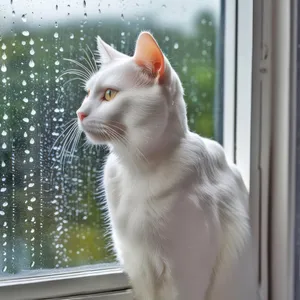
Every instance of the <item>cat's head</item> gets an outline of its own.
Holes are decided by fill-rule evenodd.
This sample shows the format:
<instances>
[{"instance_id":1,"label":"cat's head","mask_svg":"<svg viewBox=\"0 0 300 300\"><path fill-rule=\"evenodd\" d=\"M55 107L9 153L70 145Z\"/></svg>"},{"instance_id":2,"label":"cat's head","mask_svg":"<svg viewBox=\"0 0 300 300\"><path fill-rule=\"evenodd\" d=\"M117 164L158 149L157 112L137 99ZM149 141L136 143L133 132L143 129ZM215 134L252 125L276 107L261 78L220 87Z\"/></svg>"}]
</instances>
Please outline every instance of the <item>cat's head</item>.
<instances>
[{"instance_id":1,"label":"cat's head","mask_svg":"<svg viewBox=\"0 0 300 300\"><path fill-rule=\"evenodd\" d=\"M185 104L183 100L183 90L179 78L151 34L147 32L142 32L137 39L134 56L128 56L114 49L98 37L97 41L101 64L101 68L86 83L86 96L77 112L79 126L84 132L88 140L94 144L108 144L122 152L122 147L131 150L138 150L145 154L151 153L177 142L187 131L186 113Z\"/></svg>"}]
</instances>

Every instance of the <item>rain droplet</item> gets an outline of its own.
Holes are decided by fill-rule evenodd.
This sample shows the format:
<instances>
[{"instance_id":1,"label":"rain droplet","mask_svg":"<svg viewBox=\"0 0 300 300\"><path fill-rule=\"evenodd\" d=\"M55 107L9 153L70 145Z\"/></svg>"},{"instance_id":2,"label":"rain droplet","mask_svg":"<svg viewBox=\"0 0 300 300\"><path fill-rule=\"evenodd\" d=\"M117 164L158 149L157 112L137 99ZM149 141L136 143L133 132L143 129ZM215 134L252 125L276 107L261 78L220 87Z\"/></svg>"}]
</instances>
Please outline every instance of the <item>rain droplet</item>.
<instances>
[{"instance_id":1,"label":"rain droplet","mask_svg":"<svg viewBox=\"0 0 300 300\"><path fill-rule=\"evenodd\" d=\"M27 132L24 132L24 137L27 137L28 136Z\"/></svg>"},{"instance_id":2,"label":"rain droplet","mask_svg":"<svg viewBox=\"0 0 300 300\"><path fill-rule=\"evenodd\" d=\"M13 9L12 14L14 18L15 16L15 11Z\"/></svg>"},{"instance_id":3,"label":"rain droplet","mask_svg":"<svg viewBox=\"0 0 300 300\"><path fill-rule=\"evenodd\" d=\"M30 144L34 144L35 142L33 138L31 138L30 143Z\"/></svg>"},{"instance_id":4,"label":"rain droplet","mask_svg":"<svg viewBox=\"0 0 300 300\"><path fill-rule=\"evenodd\" d=\"M4 187L2 188L1 189L0 191L3 192L4 192L8 189Z\"/></svg>"},{"instance_id":5,"label":"rain droplet","mask_svg":"<svg viewBox=\"0 0 300 300\"><path fill-rule=\"evenodd\" d=\"M6 53L3 53L2 58L4 60L8 59L7 58L7 57Z\"/></svg>"},{"instance_id":6,"label":"rain droplet","mask_svg":"<svg viewBox=\"0 0 300 300\"><path fill-rule=\"evenodd\" d=\"M26 45L26 41L22 41L21 43L22 45Z\"/></svg>"},{"instance_id":7,"label":"rain droplet","mask_svg":"<svg viewBox=\"0 0 300 300\"><path fill-rule=\"evenodd\" d=\"M33 55L35 54L35 52L33 48L30 49L30 54Z\"/></svg>"},{"instance_id":8,"label":"rain droplet","mask_svg":"<svg viewBox=\"0 0 300 300\"><path fill-rule=\"evenodd\" d=\"M60 37L59 36L59 35L56 31L54 34L55 39L56 38Z\"/></svg>"},{"instance_id":9,"label":"rain droplet","mask_svg":"<svg viewBox=\"0 0 300 300\"><path fill-rule=\"evenodd\" d=\"M34 44L34 41L31 37L29 44L32 45Z\"/></svg>"},{"instance_id":10,"label":"rain droplet","mask_svg":"<svg viewBox=\"0 0 300 300\"><path fill-rule=\"evenodd\" d=\"M36 113L37 112L33 109L32 108L31 115L35 115Z\"/></svg>"},{"instance_id":11,"label":"rain droplet","mask_svg":"<svg viewBox=\"0 0 300 300\"><path fill-rule=\"evenodd\" d=\"M32 197L30 200L31 202L35 202L36 201L36 197Z\"/></svg>"},{"instance_id":12,"label":"rain droplet","mask_svg":"<svg viewBox=\"0 0 300 300\"><path fill-rule=\"evenodd\" d=\"M121 17L122 21L126 20L125 19L124 14L122 12Z\"/></svg>"},{"instance_id":13,"label":"rain droplet","mask_svg":"<svg viewBox=\"0 0 300 300\"><path fill-rule=\"evenodd\" d=\"M31 211L33 210L32 206L28 206L27 208L30 212Z\"/></svg>"},{"instance_id":14,"label":"rain droplet","mask_svg":"<svg viewBox=\"0 0 300 300\"><path fill-rule=\"evenodd\" d=\"M179 44L177 43L174 44L174 49L178 49L179 48Z\"/></svg>"},{"instance_id":15,"label":"rain droplet","mask_svg":"<svg viewBox=\"0 0 300 300\"><path fill-rule=\"evenodd\" d=\"M1 166L4 167L6 166L5 162L3 161L2 160Z\"/></svg>"},{"instance_id":16,"label":"rain droplet","mask_svg":"<svg viewBox=\"0 0 300 300\"><path fill-rule=\"evenodd\" d=\"M59 65L60 64L59 61L55 61L55 65Z\"/></svg>"},{"instance_id":17,"label":"rain droplet","mask_svg":"<svg viewBox=\"0 0 300 300\"><path fill-rule=\"evenodd\" d=\"M36 128L31 125L29 129L30 131L34 131L35 129Z\"/></svg>"},{"instance_id":18,"label":"rain droplet","mask_svg":"<svg viewBox=\"0 0 300 300\"><path fill-rule=\"evenodd\" d=\"M3 119L6 120L8 119L8 115L6 114L4 114Z\"/></svg>"},{"instance_id":19,"label":"rain droplet","mask_svg":"<svg viewBox=\"0 0 300 300\"><path fill-rule=\"evenodd\" d=\"M1 46L2 50L4 50L6 49L6 45L4 44L2 44L2 48Z\"/></svg>"},{"instance_id":20,"label":"rain droplet","mask_svg":"<svg viewBox=\"0 0 300 300\"><path fill-rule=\"evenodd\" d=\"M23 102L28 103L28 98L24 97L26 98L23 98Z\"/></svg>"},{"instance_id":21,"label":"rain droplet","mask_svg":"<svg viewBox=\"0 0 300 300\"><path fill-rule=\"evenodd\" d=\"M28 85L27 84L27 83L24 79L22 82L23 87L24 86Z\"/></svg>"},{"instance_id":22,"label":"rain droplet","mask_svg":"<svg viewBox=\"0 0 300 300\"><path fill-rule=\"evenodd\" d=\"M29 63L29 65L32 69L35 65L35 64L33 60L31 59Z\"/></svg>"},{"instance_id":23,"label":"rain droplet","mask_svg":"<svg viewBox=\"0 0 300 300\"><path fill-rule=\"evenodd\" d=\"M6 149L7 147L6 143L3 143L2 145L2 149Z\"/></svg>"},{"instance_id":24,"label":"rain droplet","mask_svg":"<svg viewBox=\"0 0 300 300\"><path fill-rule=\"evenodd\" d=\"M33 187L34 185L34 183L29 183L28 187Z\"/></svg>"},{"instance_id":25,"label":"rain droplet","mask_svg":"<svg viewBox=\"0 0 300 300\"><path fill-rule=\"evenodd\" d=\"M2 73L3 72L6 72L7 70L7 68L5 64L3 64L1 68Z\"/></svg>"},{"instance_id":26,"label":"rain droplet","mask_svg":"<svg viewBox=\"0 0 300 300\"><path fill-rule=\"evenodd\" d=\"M29 31L22 31L23 36L29 36L30 35Z\"/></svg>"},{"instance_id":27,"label":"rain droplet","mask_svg":"<svg viewBox=\"0 0 300 300\"><path fill-rule=\"evenodd\" d=\"M2 205L3 207L7 207L8 206L8 202L6 200Z\"/></svg>"},{"instance_id":28,"label":"rain droplet","mask_svg":"<svg viewBox=\"0 0 300 300\"><path fill-rule=\"evenodd\" d=\"M61 46L59 50L61 52L63 52L64 50Z\"/></svg>"},{"instance_id":29,"label":"rain droplet","mask_svg":"<svg viewBox=\"0 0 300 300\"><path fill-rule=\"evenodd\" d=\"M23 121L27 123L29 122L29 119L27 118L23 118Z\"/></svg>"},{"instance_id":30,"label":"rain droplet","mask_svg":"<svg viewBox=\"0 0 300 300\"><path fill-rule=\"evenodd\" d=\"M57 231L61 231L62 227L61 225L57 227Z\"/></svg>"},{"instance_id":31,"label":"rain droplet","mask_svg":"<svg viewBox=\"0 0 300 300\"><path fill-rule=\"evenodd\" d=\"M58 10L58 5L56 5L56 10Z\"/></svg>"},{"instance_id":32,"label":"rain droplet","mask_svg":"<svg viewBox=\"0 0 300 300\"><path fill-rule=\"evenodd\" d=\"M34 160L31 156L29 159L29 162L33 162Z\"/></svg>"},{"instance_id":33,"label":"rain droplet","mask_svg":"<svg viewBox=\"0 0 300 300\"><path fill-rule=\"evenodd\" d=\"M0 214L1 216L5 215L5 212L1 210L0 209ZM3 270L4 272L6 269L6 267L5 266ZM4 270L4 269L5 269L5 270Z\"/></svg>"},{"instance_id":34,"label":"rain droplet","mask_svg":"<svg viewBox=\"0 0 300 300\"><path fill-rule=\"evenodd\" d=\"M22 21L25 22L27 21L26 16L26 14L23 14L22 17Z\"/></svg>"},{"instance_id":35,"label":"rain droplet","mask_svg":"<svg viewBox=\"0 0 300 300\"><path fill-rule=\"evenodd\" d=\"M74 35L73 32L70 36L70 39L74 39Z\"/></svg>"},{"instance_id":36,"label":"rain droplet","mask_svg":"<svg viewBox=\"0 0 300 300\"><path fill-rule=\"evenodd\" d=\"M2 132L2 136L6 136L7 134L7 133L4 129Z\"/></svg>"}]
</instances>

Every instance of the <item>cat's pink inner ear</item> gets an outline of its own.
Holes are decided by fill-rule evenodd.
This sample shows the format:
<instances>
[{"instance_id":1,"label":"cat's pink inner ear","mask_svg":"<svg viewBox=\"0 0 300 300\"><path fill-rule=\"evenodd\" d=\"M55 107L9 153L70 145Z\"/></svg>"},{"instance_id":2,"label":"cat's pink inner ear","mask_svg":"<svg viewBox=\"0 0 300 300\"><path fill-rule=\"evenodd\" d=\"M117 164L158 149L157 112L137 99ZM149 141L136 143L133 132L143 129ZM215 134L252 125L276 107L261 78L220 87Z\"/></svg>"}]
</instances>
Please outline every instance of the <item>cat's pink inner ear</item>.
<instances>
[{"instance_id":1,"label":"cat's pink inner ear","mask_svg":"<svg viewBox=\"0 0 300 300\"><path fill-rule=\"evenodd\" d=\"M159 75L159 78L163 76L165 71L164 56L161 50L152 35L146 32L142 32L137 41L135 51L134 58L137 64L147 68L151 67L152 71L155 75Z\"/></svg>"}]
</instances>

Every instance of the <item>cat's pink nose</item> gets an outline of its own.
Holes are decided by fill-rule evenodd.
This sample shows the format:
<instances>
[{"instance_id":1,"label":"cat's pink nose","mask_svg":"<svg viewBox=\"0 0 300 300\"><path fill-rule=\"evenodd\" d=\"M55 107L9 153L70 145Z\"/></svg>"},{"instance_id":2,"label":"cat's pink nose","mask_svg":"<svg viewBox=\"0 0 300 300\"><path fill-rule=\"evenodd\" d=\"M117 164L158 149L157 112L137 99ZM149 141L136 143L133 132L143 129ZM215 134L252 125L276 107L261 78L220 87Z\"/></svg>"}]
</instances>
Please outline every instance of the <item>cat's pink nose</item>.
<instances>
[{"instance_id":1,"label":"cat's pink nose","mask_svg":"<svg viewBox=\"0 0 300 300\"><path fill-rule=\"evenodd\" d=\"M88 116L86 114L82 112L78 112L77 114L79 119L81 120L79 121L81 121L86 117Z\"/></svg>"}]
</instances>

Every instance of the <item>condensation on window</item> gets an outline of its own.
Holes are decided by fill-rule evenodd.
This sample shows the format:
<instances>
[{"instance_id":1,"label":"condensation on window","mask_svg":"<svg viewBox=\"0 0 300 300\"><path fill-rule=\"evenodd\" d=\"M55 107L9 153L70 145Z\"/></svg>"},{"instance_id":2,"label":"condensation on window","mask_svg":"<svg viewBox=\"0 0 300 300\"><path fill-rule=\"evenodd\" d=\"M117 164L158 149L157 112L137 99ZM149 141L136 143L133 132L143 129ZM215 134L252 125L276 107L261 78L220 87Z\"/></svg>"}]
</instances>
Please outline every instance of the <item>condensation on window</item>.
<instances>
[{"instance_id":1,"label":"condensation on window","mask_svg":"<svg viewBox=\"0 0 300 300\"><path fill-rule=\"evenodd\" d=\"M61 76L67 68L83 68L63 58L73 59L88 68L93 64L93 53L96 49L95 37L99 35L107 42L127 54L132 54L136 38L141 30L151 30L183 82L190 126L192 130L209 137L216 137L215 124L218 120L214 116L218 73L216 45L220 37L220 4L218 0L152 1L148 0L124 1L58 1L34 0L12 1L0 3L0 276L25 272L36 269L52 269L111 262L115 260L108 235L105 214L105 200L101 194L99 174L105 158L105 149L88 146L83 137L78 135L78 145L72 149L72 121L85 93L80 83L69 76ZM69 149L62 156L62 148Z\"/></svg>"}]
</instances>

